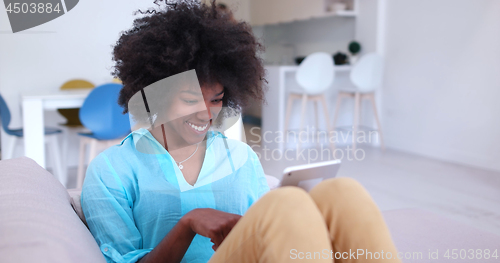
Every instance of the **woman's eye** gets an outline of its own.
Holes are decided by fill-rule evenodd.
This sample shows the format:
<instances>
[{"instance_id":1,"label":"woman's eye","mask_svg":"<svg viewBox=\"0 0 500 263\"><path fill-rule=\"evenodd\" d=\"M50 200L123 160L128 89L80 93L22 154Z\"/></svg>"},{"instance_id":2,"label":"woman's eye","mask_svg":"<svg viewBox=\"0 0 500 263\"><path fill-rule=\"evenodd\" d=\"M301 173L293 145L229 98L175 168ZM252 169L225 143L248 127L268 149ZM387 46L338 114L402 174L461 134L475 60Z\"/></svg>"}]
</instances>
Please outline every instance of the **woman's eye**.
<instances>
[{"instance_id":1,"label":"woman's eye","mask_svg":"<svg viewBox=\"0 0 500 263\"><path fill-rule=\"evenodd\" d=\"M218 103L222 101L222 99L218 99L211 101L214 103Z\"/></svg>"},{"instance_id":2,"label":"woman's eye","mask_svg":"<svg viewBox=\"0 0 500 263\"><path fill-rule=\"evenodd\" d=\"M190 104L194 104L198 102L197 100L183 100L184 102Z\"/></svg>"}]
</instances>

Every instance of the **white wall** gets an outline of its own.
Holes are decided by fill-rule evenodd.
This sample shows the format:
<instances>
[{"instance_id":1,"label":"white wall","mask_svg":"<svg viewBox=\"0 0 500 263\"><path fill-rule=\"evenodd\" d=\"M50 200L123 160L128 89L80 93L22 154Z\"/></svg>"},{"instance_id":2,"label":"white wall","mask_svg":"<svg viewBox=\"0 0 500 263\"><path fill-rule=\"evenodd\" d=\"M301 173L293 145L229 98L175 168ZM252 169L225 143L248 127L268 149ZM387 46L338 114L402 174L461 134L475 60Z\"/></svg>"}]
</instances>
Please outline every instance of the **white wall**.
<instances>
[{"instance_id":1,"label":"white wall","mask_svg":"<svg viewBox=\"0 0 500 263\"><path fill-rule=\"evenodd\" d=\"M387 0L386 35L385 43L386 65L385 84L383 88L383 111L385 136L388 147L449 161L500 171L500 97L500 1L496 0L417 0L409 1Z\"/></svg>"},{"instance_id":2,"label":"white wall","mask_svg":"<svg viewBox=\"0 0 500 263\"><path fill-rule=\"evenodd\" d=\"M345 17L327 17L325 18L313 19L282 24L270 25L264 26L262 35L266 49L265 60L271 64L278 64L282 61L282 57L286 52L287 46L294 48L292 56L306 56L314 52L322 51L333 54L339 51L347 53L347 47L349 42L355 39L355 34L356 22L355 18Z\"/></svg>"},{"instance_id":3,"label":"white wall","mask_svg":"<svg viewBox=\"0 0 500 263\"><path fill-rule=\"evenodd\" d=\"M117 41L120 32L131 27L133 19L141 15L133 16L132 12L138 9L144 10L154 6L151 0L140 0L108 1L88 0L79 2L77 6L63 16L39 26L25 31L13 34L3 5L0 5L0 92L7 102L12 114L11 128L21 127L20 93L38 90L57 90L65 81L75 78L87 79L97 85L111 81L112 77L110 73L113 64L111 58L112 45ZM77 165L77 156L78 138L75 134L72 138L73 145L70 149L69 165ZM55 112L47 112L45 120L47 125L55 126L64 120ZM17 147L16 156L23 155L22 147ZM2 145L6 145L6 135L2 134Z\"/></svg>"},{"instance_id":4,"label":"white wall","mask_svg":"<svg viewBox=\"0 0 500 263\"><path fill-rule=\"evenodd\" d=\"M361 54L372 52L376 52L379 47L377 46L378 30L377 25L378 11L378 3L384 0L358 0L358 4L357 6L359 15L356 18L356 31L355 38L362 46Z\"/></svg>"}]
</instances>

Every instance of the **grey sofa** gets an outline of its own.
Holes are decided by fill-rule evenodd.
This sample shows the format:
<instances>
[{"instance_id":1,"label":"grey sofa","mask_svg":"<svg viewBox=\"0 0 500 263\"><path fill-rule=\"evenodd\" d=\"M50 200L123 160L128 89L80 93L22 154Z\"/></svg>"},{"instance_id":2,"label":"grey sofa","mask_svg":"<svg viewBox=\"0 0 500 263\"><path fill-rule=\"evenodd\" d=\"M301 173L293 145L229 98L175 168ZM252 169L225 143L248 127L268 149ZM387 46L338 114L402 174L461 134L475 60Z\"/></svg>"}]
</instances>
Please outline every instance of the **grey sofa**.
<instances>
[{"instance_id":1,"label":"grey sofa","mask_svg":"<svg viewBox=\"0 0 500 263\"><path fill-rule=\"evenodd\" d=\"M61 183L51 174L41 167L34 161L25 157L0 161L0 262L5 263L36 262L59 263L82 262L97 263L106 262L93 237L72 207L72 199Z\"/></svg>"},{"instance_id":2,"label":"grey sofa","mask_svg":"<svg viewBox=\"0 0 500 263\"><path fill-rule=\"evenodd\" d=\"M105 260L91 234L86 227L80 205L80 190L67 190L58 182L54 176L42 168L29 158L23 157L15 159L0 161L0 263L44 262L51 263L65 263L80 262L99 263ZM401 252L422 252L422 259L404 259L403 262L440 262L428 258L428 251L439 251L440 260L446 249L500 249L500 237L476 229L436 215L428 212L417 210L397 210L384 212L384 216L394 238L396 245ZM482 262L481 260L467 261L458 259L454 262ZM494 260L485 262L499 262ZM454 260L445 260L450 263Z\"/></svg>"}]
</instances>

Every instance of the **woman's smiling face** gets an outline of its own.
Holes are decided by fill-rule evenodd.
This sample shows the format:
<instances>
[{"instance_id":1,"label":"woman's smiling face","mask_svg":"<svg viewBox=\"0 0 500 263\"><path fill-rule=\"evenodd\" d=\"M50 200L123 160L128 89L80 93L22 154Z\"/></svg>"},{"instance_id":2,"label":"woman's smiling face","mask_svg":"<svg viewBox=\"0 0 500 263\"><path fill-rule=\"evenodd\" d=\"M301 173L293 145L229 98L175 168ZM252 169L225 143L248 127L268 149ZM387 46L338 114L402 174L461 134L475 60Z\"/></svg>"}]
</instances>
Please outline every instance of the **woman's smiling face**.
<instances>
[{"instance_id":1,"label":"woman's smiling face","mask_svg":"<svg viewBox=\"0 0 500 263\"><path fill-rule=\"evenodd\" d=\"M171 100L169 110L167 114L170 121L165 124L165 133L169 134L166 138L170 138L176 141L167 141L167 145L170 149L170 145L183 147L201 142L212 124L212 120L216 119L222 108L222 99L224 95L224 89L221 84L217 83L212 85L205 85L201 87L201 91L189 87L181 88Z\"/></svg>"}]
</instances>

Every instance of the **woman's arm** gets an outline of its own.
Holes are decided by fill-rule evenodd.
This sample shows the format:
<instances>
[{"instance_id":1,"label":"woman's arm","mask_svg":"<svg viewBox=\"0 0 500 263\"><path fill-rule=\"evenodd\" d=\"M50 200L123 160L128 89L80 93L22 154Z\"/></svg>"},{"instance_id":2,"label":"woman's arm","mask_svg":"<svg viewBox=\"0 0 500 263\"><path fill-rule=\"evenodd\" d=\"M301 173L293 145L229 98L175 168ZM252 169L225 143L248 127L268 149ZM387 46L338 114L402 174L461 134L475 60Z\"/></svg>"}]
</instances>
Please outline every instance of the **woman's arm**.
<instances>
[{"instance_id":1,"label":"woman's arm","mask_svg":"<svg viewBox=\"0 0 500 263\"><path fill-rule=\"evenodd\" d=\"M210 238L214 245L212 247L215 251L241 217L240 215L228 213L208 208L199 208L191 211L184 215L174 227L153 250L137 262L144 263L173 262L177 263L181 261L195 235L198 234Z\"/></svg>"},{"instance_id":2,"label":"woman's arm","mask_svg":"<svg viewBox=\"0 0 500 263\"><path fill-rule=\"evenodd\" d=\"M143 263L166 262L174 262L176 263L181 261L183 257L191 243L196 233L191 230L190 223L189 224L188 219L185 215L179 221L163 239L153 250L138 261L138 262Z\"/></svg>"}]
</instances>

